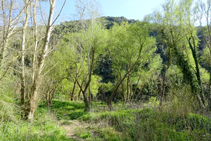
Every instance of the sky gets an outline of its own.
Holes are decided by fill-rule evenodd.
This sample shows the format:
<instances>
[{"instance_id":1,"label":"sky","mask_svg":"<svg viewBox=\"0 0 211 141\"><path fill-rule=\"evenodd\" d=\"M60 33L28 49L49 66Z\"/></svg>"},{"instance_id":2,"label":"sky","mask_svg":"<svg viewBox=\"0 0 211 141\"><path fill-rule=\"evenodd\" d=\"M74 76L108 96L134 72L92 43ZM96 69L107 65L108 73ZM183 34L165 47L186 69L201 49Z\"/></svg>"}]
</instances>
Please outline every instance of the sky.
<instances>
[{"instance_id":1,"label":"sky","mask_svg":"<svg viewBox=\"0 0 211 141\"><path fill-rule=\"evenodd\" d=\"M150 14L157 8L159 8L164 1L165 0L101 0L102 9L103 13L103 16L123 16L127 18L127 19L131 19L142 20L145 15Z\"/></svg>"},{"instance_id":2,"label":"sky","mask_svg":"<svg viewBox=\"0 0 211 141\"><path fill-rule=\"evenodd\" d=\"M99 3L101 8L100 13L101 16L112 16L116 17L123 16L127 18L128 19L142 20L143 19L145 15L150 14L156 9L160 8L161 6L165 1L166 0L98 0ZM74 20L75 14L76 14L75 7L75 0L67 0L63 10L59 19L58 18L58 22L60 22ZM58 13L60 8L61 8L64 1L65 0L57 0L57 6L56 13Z\"/></svg>"}]
</instances>

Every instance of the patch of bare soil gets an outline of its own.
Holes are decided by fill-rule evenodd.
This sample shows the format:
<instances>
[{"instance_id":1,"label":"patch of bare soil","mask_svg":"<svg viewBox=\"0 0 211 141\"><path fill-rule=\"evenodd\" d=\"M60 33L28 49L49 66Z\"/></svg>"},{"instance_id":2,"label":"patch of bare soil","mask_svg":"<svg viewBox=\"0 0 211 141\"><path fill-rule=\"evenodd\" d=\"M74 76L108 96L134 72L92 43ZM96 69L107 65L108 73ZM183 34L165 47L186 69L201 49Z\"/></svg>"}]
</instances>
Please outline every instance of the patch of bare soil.
<instances>
[{"instance_id":1,"label":"patch of bare soil","mask_svg":"<svg viewBox=\"0 0 211 141\"><path fill-rule=\"evenodd\" d=\"M65 125L67 124L63 124L59 122L60 126L64 128L67 132L66 135L70 137L71 138L75 139L77 141L83 141L85 140L78 137L75 135L75 130L74 132L75 128L88 128L88 125L86 123L78 121L79 120L70 120L71 122L71 124Z\"/></svg>"}]
</instances>

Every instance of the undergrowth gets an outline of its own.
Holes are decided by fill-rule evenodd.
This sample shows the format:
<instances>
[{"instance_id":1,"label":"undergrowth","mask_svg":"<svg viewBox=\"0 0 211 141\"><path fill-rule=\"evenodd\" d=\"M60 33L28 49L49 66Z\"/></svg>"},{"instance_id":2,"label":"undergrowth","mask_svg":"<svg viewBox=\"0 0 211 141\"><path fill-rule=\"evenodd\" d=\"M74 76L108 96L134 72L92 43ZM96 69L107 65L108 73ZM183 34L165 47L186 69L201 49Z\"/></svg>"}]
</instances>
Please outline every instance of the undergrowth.
<instances>
[{"instance_id":1,"label":"undergrowth","mask_svg":"<svg viewBox=\"0 0 211 141\"><path fill-rule=\"evenodd\" d=\"M122 134L116 134L117 137L119 137L119 140L161 140L159 141L166 140L176 140L174 141L183 140L211 140L211 135L210 137L211 129L211 120L200 115L194 114L190 114L184 117L175 116L166 112L162 112L148 108L141 110L125 110L114 112L116 111L110 112L94 113L90 113L79 118L79 119L84 121L97 123L104 122L108 123L108 126L112 127L118 132Z\"/></svg>"},{"instance_id":2,"label":"undergrowth","mask_svg":"<svg viewBox=\"0 0 211 141\"><path fill-rule=\"evenodd\" d=\"M57 118L61 119L66 122L73 119L76 119L89 124L89 128L80 128L76 130L76 135L81 138L88 140L108 140L119 141L123 140L127 141L148 140L146 141L159 140L159 141L166 140L171 140L175 141L182 140L188 140L192 141L199 140L211 140L211 120L204 116L197 114L190 113L184 114L174 114L174 112L169 112L169 107L161 111L155 108L144 108L147 106L140 108L131 108L131 105L123 105L116 104L115 111L108 111L105 107L106 105L100 102L96 103L92 103L92 109L90 113L84 112L84 104L81 102L62 102L58 100L54 100L53 103L54 104L51 108L57 113ZM121 106L125 107L121 109Z\"/></svg>"},{"instance_id":3,"label":"undergrowth","mask_svg":"<svg viewBox=\"0 0 211 141\"><path fill-rule=\"evenodd\" d=\"M2 124L0 126L0 140L3 141L39 141L72 141L74 140L66 136L66 131L60 127L59 126L56 122L56 120L52 114L53 113L50 113L47 107L39 107L36 112L34 120L31 122L19 120L15 122L16 121L11 121L9 118L7 122L2 122Z\"/></svg>"},{"instance_id":4,"label":"undergrowth","mask_svg":"<svg viewBox=\"0 0 211 141\"><path fill-rule=\"evenodd\" d=\"M141 141L161 141L166 140L177 141L179 140L184 141L188 140L192 141L201 140L211 140L211 120L207 116L203 116L199 114L190 113L182 114L174 113L173 111L169 112L170 107L168 106L162 110L162 111L154 107L146 108L146 103L141 108L140 104L135 105L127 104L123 105L119 104L114 105L116 111L109 111L104 103L99 102L91 103L91 112L84 112L84 102L71 102L67 101L53 100L53 103L51 107L46 107L43 101L36 112L33 122L28 122L19 120L18 122L10 121L0 123L0 137L2 141L12 140L19 141L17 140L42 141L66 141L73 140L64 135L68 132L62 129L56 121L58 120L63 125L72 125L75 119L85 123L89 126L75 128L75 135L79 138L92 141ZM152 103L156 104L156 100ZM148 104L149 106L152 102Z\"/></svg>"}]
</instances>

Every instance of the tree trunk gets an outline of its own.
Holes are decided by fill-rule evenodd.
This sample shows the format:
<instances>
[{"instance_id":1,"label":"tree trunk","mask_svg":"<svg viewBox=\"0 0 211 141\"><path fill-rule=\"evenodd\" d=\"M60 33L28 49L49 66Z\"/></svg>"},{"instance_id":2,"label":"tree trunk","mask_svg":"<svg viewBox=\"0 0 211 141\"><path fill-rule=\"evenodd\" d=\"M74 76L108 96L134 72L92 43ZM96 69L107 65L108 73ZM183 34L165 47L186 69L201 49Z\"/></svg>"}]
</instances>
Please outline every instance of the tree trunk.
<instances>
[{"instance_id":1,"label":"tree trunk","mask_svg":"<svg viewBox=\"0 0 211 141\"><path fill-rule=\"evenodd\" d=\"M80 88L78 95L78 100L80 100L80 96L82 91Z\"/></svg>"},{"instance_id":2,"label":"tree trunk","mask_svg":"<svg viewBox=\"0 0 211 141\"><path fill-rule=\"evenodd\" d=\"M86 109L83 111L88 112L90 111L89 103L86 96L84 90L82 93L84 98L85 108Z\"/></svg>"},{"instance_id":3,"label":"tree trunk","mask_svg":"<svg viewBox=\"0 0 211 141\"><path fill-rule=\"evenodd\" d=\"M77 83L80 88L80 92L81 91L83 95L84 101L86 108L85 106L85 111L90 111L89 104L87 97L87 90L89 87L91 80L92 73L94 64L94 61L95 51L93 47L91 49L92 56L91 57L91 62L90 66L91 64L88 76L88 81L87 81L84 89L83 91L82 84L80 86L80 84L77 79L76 77L75 79Z\"/></svg>"},{"instance_id":4,"label":"tree trunk","mask_svg":"<svg viewBox=\"0 0 211 141\"><path fill-rule=\"evenodd\" d=\"M161 87L161 92L160 105L159 103L160 108L162 108L164 95L165 93L165 85L166 75L167 69L166 69L163 76L163 79Z\"/></svg>"},{"instance_id":5,"label":"tree trunk","mask_svg":"<svg viewBox=\"0 0 211 141\"><path fill-rule=\"evenodd\" d=\"M197 56L196 51L196 47L194 37L193 38L191 34L191 38L189 38L188 43L189 41L189 46L192 52L192 56L193 56L196 68L196 75L198 82L198 83L200 90L199 89L200 93L200 96L202 96L201 101L202 99L202 107L205 107L206 100L203 92L201 79L200 74L199 65ZM193 41L194 48L192 45L190 41L192 37Z\"/></svg>"},{"instance_id":6,"label":"tree trunk","mask_svg":"<svg viewBox=\"0 0 211 141\"><path fill-rule=\"evenodd\" d=\"M37 75L36 80L35 78L33 83L32 81L31 92L29 101L28 114L28 119L31 120L32 120L34 116L34 112L38 103L38 96L39 98L38 90L41 84L42 80L42 72L46 56L47 56L48 52L48 46L52 29L52 24L53 16L56 0L49 1L50 3L50 10L48 22L45 36L44 43L41 55L38 62Z\"/></svg>"},{"instance_id":7,"label":"tree trunk","mask_svg":"<svg viewBox=\"0 0 211 141\"><path fill-rule=\"evenodd\" d=\"M48 106L51 106L52 104L52 99L50 98L49 97Z\"/></svg>"},{"instance_id":8,"label":"tree trunk","mask_svg":"<svg viewBox=\"0 0 211 141\"><path fill-rule=\"evenodd\" d=\"M130 101L129 100L129 85L130 79L130 75L129 73L127 80L127 95L126 102Z\"/></svg>"},{"instance_id":9,"label":"tree trunk","mask_svg":"<svg viewBox=\"0 0 211 141\"><path fill-rule=\"evenodd\" d=\"M73 101L74 92L75 92L76 80L74 80L74 85L73 85L73 89L71 94L71 101ZM77 76L76 76L77 77ZM76 79L77 79L77 78Z\"/></svg>"},{"instance_id":10,"label":"tree trunk","mask_svg":"<svg viewBox=\"0 0 211 141\"><path fill-rule=\"evenodd\" d=\"M125 104L125 100L124 91L124 86L122 82L121 86L122 90L122 98L123 106ZM121 72L120 72L119 68L117 69L119 74L120 80L122 80Z\"/></svg>"},{"instance_id":11,"label":"tree trunk","mask_svg":"<svg viewBox=\"0 0 211 141\"><path fill-rule=\"evenodd\" d=\"M132 84L131 77L130 75L129 88L129 96L128 101L130 102L131 101L132 93Z\"/></svg>"},{"instance_id":12,"label":"tree trunk","mask_svg":"<svg viewBox=\"0 0 211 141\"><path fill-rule=\"evenodd\" d=\"M124 86L125 85L121 84L122 88L122 100L123 98L122 102L123 100L123 104L124 106L126 99L125 101L124 90Z\"/></svg>"},{"instance_id":13,"label":"tree trunk","mask_svg":"<svg viewBox=\"0 0 211 141\"><path fill-rule=\"evenodd\" d=\"M54 85L54 88L50 91L47 92L47 98L46 103L47 101L47 106L51 106L52 105L52 101L54 97L54 95L58 86L57 84L55 87Z\"/></svg>"},{"instance_id":14,"label":"tree trunk","mask_svg":"<svg viewBox=\"0 0 211 141\"><path fill-rule=\"evenodd\" d=\"M161 96L160 100L160 104L159 105L162 110L162 108L164 95L165 93L165 88L166 74L168 69L170 68L171 64L171 50L169 47L168 58L168 65L166 69L165 70L163 77L163 81L161 86L162 86Z\"/></svg>"},{"instance_id":15,"label":"tree trunk","mask_svg":"<svg viewBox=\"0 0 211 141\"><path fill-rule=\"evenodd\" d=\"M49 101L50 105L52 105L52 101L53 99L58 86L58 84L54 89L50 94L51 94L50 99L50 103Z\"/></svg>"},{"instance_id":16,"label":"tree trunk","mask_svg":"<svg viewBox=\"0 0 211 141\"><path fill-rule=\"evenodd\" d=\"M36 60L36 54L38 45L38 41L37 36L38 35L37 32L37 26L36 15L37 1L39 0L35 0L35 3L33 7L33 15L34 29L34 44L35 42L34 51L32 57L32 84L34 82L35 76L36 62L35 64Z\"/></svg>"},{"instance_id":17,"label":"tree trunk","mask_svg":"<svg viewBox=\"0 0 211 141\"><path fill-rule=\"evenodd\" d=\"M131 97L131 102L135 97L136 91L138 87L139 81L140 83L141 76L141 74L138 79L138 81L136 85L134 92L133 90L133 95Z\"/></svg>"},{"instance_id":18,"label":"tree trunk","mask_svg":"<svg viewBox=\"0 0 211 141\"><path fill-rule=\"evenodd\" d=\"M28 8L26 0L25 2L26 7L25 12L25 22L23 26L22 35L22 49L21 54L22 52L21 59L21 65L22 69L21 78L21 111L22 109L21 114L21 119L25 119L25 46L26 30L28 22Z\"/></svg>"},{"instance_id":19,"label":"tree trunk","mask_svg":"<svg viewBox=\"0 0 211 141\"><path fill-rule=\"evenodd\" d=\"M210 77L209 75L210 79L209 77L208 91L208 105L209 107L207 108L211 109L211 50L210 52L210 62L209 60L210 64L209 69L209 73Z\"/></svg>"},{"instance_id":20,"label":"tree trunk","mask_svg":"<svg viewBox=\"0 0 211 141\"><path fill-rule=\"evenodd\" d=\"M111 101L106 101L108 107L110 111L113 111L113 107L112 106Z\"/></svg>"},{"instance_id":21,"label":"tree trunk","mask_svg":"<svg viewBox=\"0 0 211 141\"><path fill-rule=\"evenodd\" d=\"M90 84L88 89L89 95L89 103L91 103L91 89Z\"/></svg>"},{"instance_id":22,"label":"tree trunk","mask_svg":"<svg viewBox=\"0 0 211 141\"><path fill-rule=\"evenodd\" d=\"M34 113L36 109L37 103L34 99L32 100L30 100L28 104L29 106L27 116L28 119L31 120L34 118Z\"/></svg>"},{"instance_id":23,"label":"tree trunk","mask_svg":"<svg viewBox=\"0 0 211 141\"><path fill-rule=\"evenodd\" d=\"M49 95L49 91L47 91L46 96L46 104L48 107Z\"/></svg>"}]
</instances>

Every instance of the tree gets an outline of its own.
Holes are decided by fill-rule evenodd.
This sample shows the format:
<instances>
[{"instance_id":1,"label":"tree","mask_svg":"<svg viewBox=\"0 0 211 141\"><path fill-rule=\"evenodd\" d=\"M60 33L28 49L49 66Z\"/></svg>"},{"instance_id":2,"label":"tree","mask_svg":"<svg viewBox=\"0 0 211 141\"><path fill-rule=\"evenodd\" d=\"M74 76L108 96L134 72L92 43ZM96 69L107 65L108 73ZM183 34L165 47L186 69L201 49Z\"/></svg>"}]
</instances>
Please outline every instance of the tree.
<instances>
[{"instance_id":1,"label":"tree","mask_svg":"<svg viewBox=\"0 0 211 141\"><path fill-rule=\"evenodd\" d=\"M53 20L54 11L56 3L56 0L49 0L49 8L50 6L48 18L46 26L40 26L38 29L38 25L36 17L38 13L36 9L38 8L38 0L29 1L25 0L24 2L25 6L24 15L25 15L23 28L22 29L22 39L21 43L22 47L21 52L21 67L22 71L21 76L21 96L22 111L24 110L26 111L22 112L22 119L27 119L32 120L34 116L34 113L38 105L39 101L41 98L40 87L42 83L44 75L48 72L48 71L44 73L44 67L47 55L48 55L51 49L52 48L49 48L51 33L53 28L53 25L57 19L61 12L58 14L54 21ZM43 35L38 35L38 30L42 30L43 27L45 30ZM28 98L28 102L26 105L25 102L26 89L27 89ZM29 21L30 17L32 19L31 26L31 28L28 28L27 25ZM25 39L28 34L28 41L27 44ZM31 10L30 15L28 11L30 5ZM26 60L31 63L25 64ZM27 83L25 82L26 78L26 74L27 74ZM63 5L63 7L66 1L67 0L65 0ZM26 51L26 45L27 47L27 54ZM27 29L32 29L27 31L26 33ZM25 118L23 114L23 113L25 113ZM26 68L27 68L27 72L26 73Z\"/></svg>"},{"instance_id":2,"label":"tree","mask_svg":"<svg viewBox=\"0 0 211 141\"><path fill-rule=\"evenodd\" d=\"M210 0L206 0L208 1L205 3L201 1L198 2L196 7L195 10L195 18L198 19L199 26L200 30L201 31L203 36L203 40L206 46L203 51L203 55L202 57L203 61L204 61L208 64L209 68L209 76L208 93L209 97L208 99L208 103L209 109L211 106L211 29L210 24L211 20L210 16L211 6L211 2Z\"/></svg>"},{"instance_id":3,"label":"tree","mask_svg":"<svg viewBox=\"0 0 211 141\"><path fill-rule=\"evenodd\" d=\"M106 41L107 31L103 29L103 27L98 14L99 13L98 8L96 1L83 1L79 0L77 1L76 2L77 11L80 21L79 19L79 24L80 26L78 30L78 33L71 33L73 34L70 42L74 47L74 49L77 53L75 59L75 68L79 71L76 71L76 75L72 76L73 77L74 85L74 87L76 82L80 89L79 95L81 91L82 92L85 105L85 111L90 111L89 102L91 102L91 87L90 85L92 81L92 75L96 59L102 50L103 46L104 46ZM80 77L78 73L80 73L78 72L82 71L82 80L80 83L79 79ZM80 64L80 66L79 67L76 65ZM89 18L89 20L86 19ZM87 93L88 91L89 95Z\"/></svg>"},{"instance_id":4,"label":"tree","mask_svg":"<svg viewBox=\"0 0 211 141\"><path fill-rule=\"evenodd\" d=\"M45 34L44 41L41 54L39 59L37 63L37 71L35 73L36 76L34 80L32 81L30 94L29 97L28 109L27 116L29 120L32 120L34 116L34 113L36 109L38 103L39 95L38 91L42 81L42 72L45 61L45 59L48 53L48 46L51 33L52 29L53 18L54 10L56 2L56 0L49 0L50 8L49 16Z\"/></svg>"},{"instance_id":5,"label":"tree","mask_svg":"<svg viewBox=\"0 0 211 141\"><path fill-rule=\"evenodd\" d=\"M25 12L25 18L28 19L27 13L29 7L31 3L30 1L24 1L9 0L11 1L5 0L1 0L0 3L0 7L1 11L0 18L2 22L2 24L0 30L1 35L0 44L0 73L1 89L10 88L5 86L3 83L11 81L13 84L16 80L16 75L10 75L13 73L18 74L19 77L21 74L21 93L24 94L24 86L24 76L22 72L19 76L19 71L24 72L23 62L24 58L24 54L20 55L19 56L19 51L18 47L21 46L23 51L24 53L25 43L25 30L27 26L27 22L24 23L24 21L22 17ZM22 66L16 66L16 63L21 56L22 60ZM19 45L18 39L20 34L20 31L24 32L23 33L22 40ZM22 106L22 117L24 116L23 112L24 108L23 103L24 99L24 95L23 95L21 100ZM19 23L20 25L22 21L24 24L24 28L21 29L19 26ZM9 89L5 91L12 92ZM22 45L21 45L22 41L23 43ZM10 68L14 68L14 70L12 69ZM16 68L13 67L15 66Z\"/></svg>"},{"instance_id":6,"label":"tree","mask_svg":"<svg viewBox=\"0 0 211 141\"><path fill-rule=\"evenodd\" d=\"M22 69L21 78L21 105L22 109L21 118L24 119L25 113L25 53L26 37L26 30L28 23L28 16L29 18L28 14L29 15L28 11L29 7L29 2L25 0L24 3L26 8L25 8L24 12L25 16L24 23L22 31L22 46L21 50L22 48L21 53L22 53L21 56L21 65Z\"/></svg>"},{"instance_id":7,"label":"tree","mask_svg":"<svg viewBox=\"0 0 211 141\"><path fill-rule=\"evenodd\" d=\"M129 23L122 23L120 26L115 24L111 30L110 37L111 37L109 47L109 51L112 55L113 67L119 71L119 78L120 78L115 84L113 90L111 94L106 100L106 102L110 110L114 110L111 104L112 100L116 94L117 91L120 86L127 77L129 82L130 76L138 66L143 66L149 59L149 55L148 53L144 54L141 53L143 52L147 52L152 53L155 48L155 40L153 37L149 37L149 24L145 22L136 22L135 24L129 25L127 24ZM121 71L125 71L123 75L122 76ZM128 93L127 96L128 98Z\"/></svg>"},{"instance_id":8,"label":"tree","mask_svg":"<svg viewBox=\"0 0 211 141\"><path fill-rule=\"evenodd\" d=\"M165 82L167 70L170 68L172 61L172 55L176 56L177 64L181 69L183 73L184 79L185 80L189 83L192 89L192 92L197 95L195 96L199 99L198 100L202 107L205 107L205 99L202 90L200 74L199 68L198 59L196 55L197 38L196 35L196 28L194 28L194 20L191 19L191 10L190 5L192 5L193 0L180 1L180 3L178 6L174 0L170 0L166 2L163 6L164 13L157 12L155 16L155 21L157 24L160 35L167 48L168 52L168 64L165 68L163 75L162 91L161 96L160 102L160 106L162 106L163 99L165 91ZM192 63L189 58L189 57L193 57ZM190 51L191 49L191 55L187 52ZM197 71L194 74L193 71ZM195 66L196 70L193 69ZM191 41L190 39L192 39L192 43ZM184 53L185 51L186 50L186 53ZM200 94L197 93L200 92Z\"/></svg>"},{"instance_id":9,"label":"tree","mask_svg":"<svg viewBox=\"0 0 211 141\"><path fill-rule=\"evenodd\" d=\"M86 108L85 111L89 111L90 110L87 96L87 90L89 90L89 100L91 97L91 89L90 85L92 81L92 77L94 66L98 57L102 52L102 48L104 48L106 41L107 35L107 31L103 29L102 25L101 25L100 21L97 21L93 23L84 31L82 30L77 33L75 37L76 37L75 42L73 38L72 40L76 43L76 47L78 51L79 49L80 65L81 65L80 68L82 69L83 73L83 81L80 83L77 77L74 78L80 88L83 95L85 106L86 104ZM87 68L86 66L87 64Z\"/></svg>"}]
</instances>

